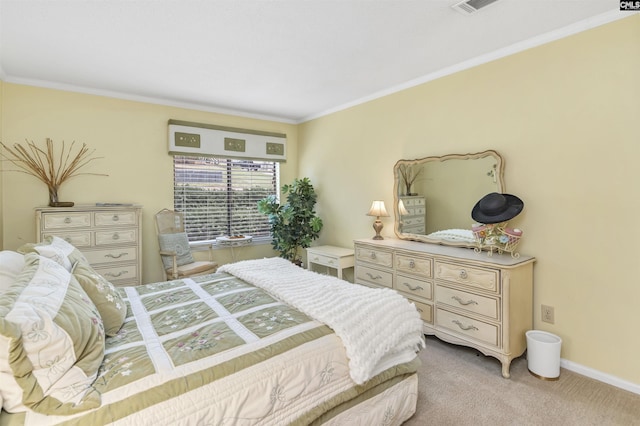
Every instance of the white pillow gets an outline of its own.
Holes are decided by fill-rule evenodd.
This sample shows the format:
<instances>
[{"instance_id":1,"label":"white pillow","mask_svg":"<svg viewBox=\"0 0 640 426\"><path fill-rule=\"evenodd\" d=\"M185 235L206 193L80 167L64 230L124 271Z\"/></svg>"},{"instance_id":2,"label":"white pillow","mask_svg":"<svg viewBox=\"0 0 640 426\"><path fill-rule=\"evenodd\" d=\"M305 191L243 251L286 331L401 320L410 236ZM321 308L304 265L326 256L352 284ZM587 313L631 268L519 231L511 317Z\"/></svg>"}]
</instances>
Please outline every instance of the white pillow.
<instances>
[{"instance_id":1,"label":"white pillow","mask_svg":"<svg viewBox=\"0 0 640 426\"><path fill-rule=\"evenodd\" d=\"M21 272L24 266L24 260L22 254L12 251L4 250L6 251L0 251L0 292L2 292L9 288L15 281L16 276Z\"/></svg>"},{"instance_id":2,"label":"white pillow","mask_svg":"<svg viewBox=\"0 0 640 426\"><path fill-rule=\"evenodd\" d=\"M45 238L42 242L36 244L32 243L28 243L18 248L18 252L26 254L29 253L37 253L40 255L53 260L63 266L66 270L70 272L74 262L69 258L75 256L83 258L85 257L71 244L62 238L55 236L50 236Z\"/></svg>"}]
</instances>

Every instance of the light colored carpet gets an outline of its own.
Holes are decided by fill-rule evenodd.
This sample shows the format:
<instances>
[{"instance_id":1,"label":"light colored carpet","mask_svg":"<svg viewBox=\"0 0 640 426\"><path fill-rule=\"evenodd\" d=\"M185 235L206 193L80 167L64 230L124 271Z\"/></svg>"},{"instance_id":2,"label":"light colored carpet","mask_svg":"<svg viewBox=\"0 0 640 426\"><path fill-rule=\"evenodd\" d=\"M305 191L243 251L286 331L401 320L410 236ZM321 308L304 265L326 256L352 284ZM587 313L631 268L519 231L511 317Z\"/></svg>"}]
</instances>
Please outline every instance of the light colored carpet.
<instances>
[{"instance_id":1,"label":"light colored carpet","mask_svg":"<svg viewBox=\"0 0 640 426\"><path fill-rule=\"evenodd\" d=\"M561 368L559 381L546 381L535 378L528 372L526 357L520 357L512 362L510 379L502 379L500 362L492 357L487 357L473 349L446 343L429 335L426 348L419 354L423 364L419 373L418 407L416 413L404 426L447 425L463 426L468 425L540 425L545 426L602 425L640 425L640 396Z\"/></svg>"}]
</instances>

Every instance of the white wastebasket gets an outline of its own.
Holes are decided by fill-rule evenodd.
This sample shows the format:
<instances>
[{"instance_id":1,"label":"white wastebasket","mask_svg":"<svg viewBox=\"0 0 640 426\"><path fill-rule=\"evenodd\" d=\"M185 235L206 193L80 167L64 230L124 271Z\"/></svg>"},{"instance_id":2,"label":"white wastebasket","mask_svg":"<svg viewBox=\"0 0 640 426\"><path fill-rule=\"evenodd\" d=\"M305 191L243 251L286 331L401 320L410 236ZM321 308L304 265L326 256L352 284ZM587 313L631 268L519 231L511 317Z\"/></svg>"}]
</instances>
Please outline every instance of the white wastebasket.
<instances>
[{"instance_id":1,"label":"white wastebasket","mask_svg":"<svg viewBox=\"0 0 640 426\"><path fill-rule=\"evenodd\" d=\"M534 330L526 331L528 369L531 374L538 378L545 380L558 380L560 373L560 358L562 339L555 335L544 331Z\"/></svg>"}]
</instances>

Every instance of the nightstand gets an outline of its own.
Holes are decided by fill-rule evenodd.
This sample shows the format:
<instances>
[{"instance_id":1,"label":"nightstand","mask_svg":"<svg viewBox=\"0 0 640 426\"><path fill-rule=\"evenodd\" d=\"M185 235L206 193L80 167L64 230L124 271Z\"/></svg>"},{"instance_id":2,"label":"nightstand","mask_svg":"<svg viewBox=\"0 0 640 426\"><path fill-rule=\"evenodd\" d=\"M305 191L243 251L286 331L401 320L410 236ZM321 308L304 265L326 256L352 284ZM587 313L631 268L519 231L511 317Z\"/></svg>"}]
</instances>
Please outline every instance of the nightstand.
<instances>
[{"instance_id":1,"label":"nightstand","mask_svg":"<svg viewBox=\"0 0 640 426\"><path fill-rule=\"evenodd\" d=\"M307 269L312 271L312 264L321 265L329 268L333 268L337 270L337 278L342 279L343 270L347 268L354 267L355 261L354 254L354 250L345 248L326 245L321 246L307 248Z\"/></svg>"}]
</instances>

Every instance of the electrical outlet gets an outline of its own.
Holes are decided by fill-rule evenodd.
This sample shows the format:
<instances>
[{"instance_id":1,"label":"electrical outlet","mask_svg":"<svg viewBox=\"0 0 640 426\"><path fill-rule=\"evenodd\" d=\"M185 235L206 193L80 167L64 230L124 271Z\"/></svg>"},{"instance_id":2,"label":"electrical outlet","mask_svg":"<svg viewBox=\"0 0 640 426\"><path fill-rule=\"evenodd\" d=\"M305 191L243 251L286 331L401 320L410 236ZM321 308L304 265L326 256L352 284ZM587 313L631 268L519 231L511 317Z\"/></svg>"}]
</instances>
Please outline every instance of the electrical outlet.
<instances>
[{"instance_id":1,"label":"electrical outlet","mask_svg":"<svg viewBox=\"0 0 640 426\"><path fill-rule=\"evenodd\" d=\"M545 305L541 305L541 318L543 322L551 323L552 325L554 322L554 307Z\"/></svg>"}]
</instances>

